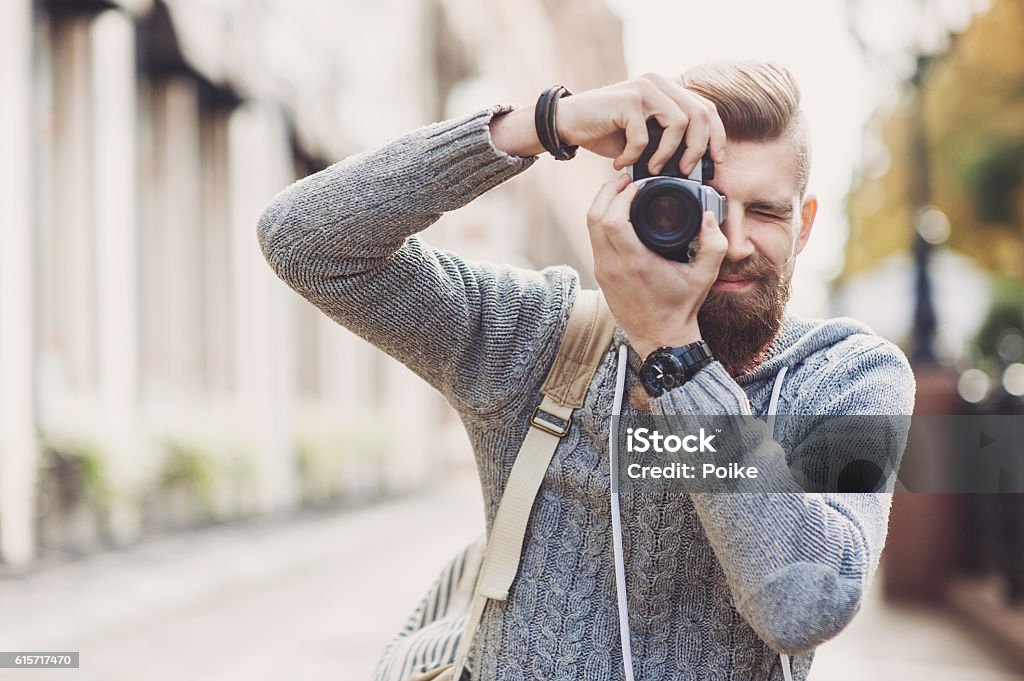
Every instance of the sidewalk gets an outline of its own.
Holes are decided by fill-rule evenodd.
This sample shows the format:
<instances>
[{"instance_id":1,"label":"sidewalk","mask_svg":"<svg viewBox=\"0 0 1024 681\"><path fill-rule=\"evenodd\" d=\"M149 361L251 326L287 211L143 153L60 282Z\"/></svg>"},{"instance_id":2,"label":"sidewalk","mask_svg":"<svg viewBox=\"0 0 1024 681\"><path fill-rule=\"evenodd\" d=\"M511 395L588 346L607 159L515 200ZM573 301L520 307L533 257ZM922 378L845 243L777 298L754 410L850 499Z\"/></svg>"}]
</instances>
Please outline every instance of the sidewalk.
<instances>
[{"instance_id":1,"label":"sidewalk","mask_svg":"<svg viewBox=\"0 0 1024 681\"><path fill-rule=\"evenodd\" d=\"M484 528L477 480L467 475L446 489L329 517L308 517L285 523L217 527L94 557L22 577L0 580L0 651L81 651L81 669L0 670L0 680L193 681L367 679L387 640L401 627L446 560Z\"/></svg>"},{"instance_id":2,"label":"sidewalk","mask_svg":"<svg viewBox=\"0 0 1024 681\"><path fill-rule=\"evenodd\" d=\"M476 479L471 472L441 490L331 517L307 517L275 524L225 526L179 536L0 581L0 650L81 651L81 670L0 670L0 681L100 680L193 681L366 679L386 641L400 627L444 561L482 528L482 512ZM850 681L863 679L1009 681L1024 678L1003 670L994 652L977 643L944 615L890 607L872 590L859 615L843 634L819 650L811 681Z\"/></svg>"},{"instance_id":3,"label":"sidewalk","mask_svg":"<svg viewBox=\"0 0 1024 681\"><path fill-rule=\"evenodd\" d=\"M1024 676L1012 670L998 651L987 642L976 638L946 610L893 605L882 600L880 574L867 594L860 611L841 635L818 648L809 681L1003 681L1021 681Z\"/></svg>"}]
</instances>

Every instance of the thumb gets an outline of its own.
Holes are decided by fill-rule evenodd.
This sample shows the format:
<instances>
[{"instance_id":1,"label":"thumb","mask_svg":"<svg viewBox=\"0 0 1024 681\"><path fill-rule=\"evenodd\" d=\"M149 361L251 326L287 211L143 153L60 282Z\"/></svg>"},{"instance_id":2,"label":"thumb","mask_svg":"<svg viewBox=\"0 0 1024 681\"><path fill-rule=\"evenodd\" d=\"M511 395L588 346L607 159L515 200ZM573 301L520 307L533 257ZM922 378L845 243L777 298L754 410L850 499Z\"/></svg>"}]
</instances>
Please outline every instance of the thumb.
<instances>
[{"instance_id":1,"label":"thumb","mask_svg":"<svg viewBox=\"0 0 1024 681\"><path fill-rule=\"evenodd\" d=\"M703 215L698 247L696 256L690 261L695 269L713 276L717 276L718 271L728 247L728 240L720 228L712 212L707 210Z\"/></svg>"}]
</instances>

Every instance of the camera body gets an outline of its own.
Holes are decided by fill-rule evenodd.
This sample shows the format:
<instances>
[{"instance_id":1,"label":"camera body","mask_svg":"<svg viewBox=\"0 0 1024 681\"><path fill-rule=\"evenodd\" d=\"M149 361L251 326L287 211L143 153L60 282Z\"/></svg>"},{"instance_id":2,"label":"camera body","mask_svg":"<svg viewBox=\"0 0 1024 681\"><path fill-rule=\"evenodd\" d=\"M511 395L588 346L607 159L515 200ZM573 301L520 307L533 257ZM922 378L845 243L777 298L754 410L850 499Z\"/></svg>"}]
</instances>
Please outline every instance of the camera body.
<instances>
[{"instance_id":1,"label":"camera body","mask_svg":"<svg viewBox=\"0 0 1024 681\"><path fill-rule=\"evenodd\" d=\"M720 224L726 217L726 198L704 183L714 178L714 166L709 148L689 176L683 176L679 169L679 162L686 146L681 143L658 175L652 177L647 166L660 142L663 130L656 120L650 118L647 122L649 143L635 165L631 167L631 175L638 188L630 209L630 219L641 242L665 258L681 262L689 262L695 255L703 211L712 211Z\"/></svg>"}]
</instances>

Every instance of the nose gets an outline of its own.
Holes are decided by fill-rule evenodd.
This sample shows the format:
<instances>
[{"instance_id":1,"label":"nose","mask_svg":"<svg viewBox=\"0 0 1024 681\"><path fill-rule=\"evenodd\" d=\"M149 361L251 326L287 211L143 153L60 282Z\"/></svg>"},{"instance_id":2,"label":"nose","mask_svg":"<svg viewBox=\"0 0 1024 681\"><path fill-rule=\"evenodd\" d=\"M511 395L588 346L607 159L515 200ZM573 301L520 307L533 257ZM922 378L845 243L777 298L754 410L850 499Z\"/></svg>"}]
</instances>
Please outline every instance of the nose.
<instances>
[{"instance_id":1,"label":"nose","mask_svg":"<svg viewBox=\"0 0 1024 681\"><path fill-rule=\"evenodd\" d=\"M727 206L726 220L720 226L727 239L728 243L725 259L735 263L741 261L754 254L754 247L748 236L744 218L744 207L737 201L728 201Z\"/></svg>"}]
</instances>

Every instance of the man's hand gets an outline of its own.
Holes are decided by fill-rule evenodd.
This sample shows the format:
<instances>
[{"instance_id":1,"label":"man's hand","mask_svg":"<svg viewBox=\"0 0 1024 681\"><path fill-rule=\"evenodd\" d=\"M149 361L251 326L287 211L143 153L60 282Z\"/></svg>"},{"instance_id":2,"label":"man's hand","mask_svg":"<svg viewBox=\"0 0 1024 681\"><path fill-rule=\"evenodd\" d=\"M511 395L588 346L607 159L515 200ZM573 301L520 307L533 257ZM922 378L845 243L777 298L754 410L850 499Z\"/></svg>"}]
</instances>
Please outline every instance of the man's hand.
<instances>
[{"instance_id":1,"label":"man's hand","mask_svg":"<svg viewBox=\"0 0 1024 681\"><path fill-rule=\"evenodd\" d=\"M651 251L639 241L629 220L629 208L637 190L626 175L604 185L594 200L587 219L595 262L595 274L610 308L636 351L644 357L659 346L678 346L701 339L696 314L717 276L728 242L710 212L704 214L697 257L688 264L671 261ZM687 148L680 161L680 171L689 175L709 146L716 164L725 161L726 133L714 103L658 74L647 75L560 99L555 123L562 144L578 145L594 153L613 159L616 171L634 164L648 145L647 120L654 118L664 130L657 152L650 158L649 171L656 175L684 140ZM544 152L535 131L533 106L495 118L490 125L494 146L515 156L535 155Z\"/></svg>"},{"instance_id":2,"label":"man's hand","mask_svg":"<svg viewBox=\"0 0 1024 681\"><path fill-rule=\"evenodd\" d=\"M704 213L696 257L687 264L669 260L650 250L640 242L629 219L630 206L637 190L626 174L602 186L588 212L587 221L594 258L594 271L612 313L628 336L634 349L643 358L660 346L678 347L701 339L697 314L718 274L728 243L710 211Z\"/></svg>"},{"instance_id":3,"label":"man's hand","mask_svg":"<svg viewBox=\"0 0 1024 681\"><path fill-rule=\"evenodd\" d=\"M658 173L684 139L687 148L680 162L680 170L688 175L700 160L709 143L715 163L724 162L726 139L724 126L712 102L658 74L647 74L637 78L563 98L558 103L556 122L559 139L563 144L578 145L596 154L614 159L614 168L619 171L637 161L648 143L646 120L653 118L665 129L657 151L652 157L649 166L651 173ZM543 152L535 130L532 105L495 118L491 124L491 134L496 147L512 155L525 156L536 155Z\"/></svg>"}]
</instances>

